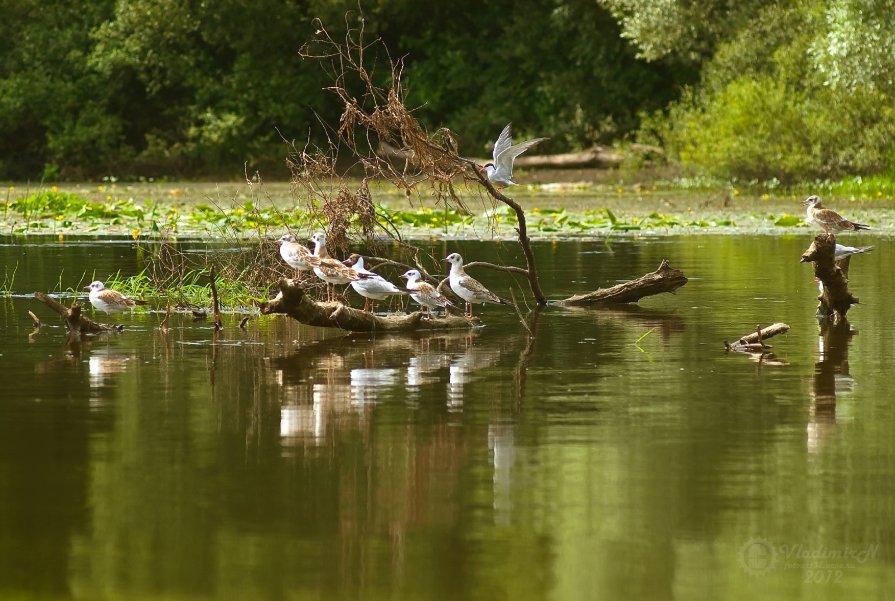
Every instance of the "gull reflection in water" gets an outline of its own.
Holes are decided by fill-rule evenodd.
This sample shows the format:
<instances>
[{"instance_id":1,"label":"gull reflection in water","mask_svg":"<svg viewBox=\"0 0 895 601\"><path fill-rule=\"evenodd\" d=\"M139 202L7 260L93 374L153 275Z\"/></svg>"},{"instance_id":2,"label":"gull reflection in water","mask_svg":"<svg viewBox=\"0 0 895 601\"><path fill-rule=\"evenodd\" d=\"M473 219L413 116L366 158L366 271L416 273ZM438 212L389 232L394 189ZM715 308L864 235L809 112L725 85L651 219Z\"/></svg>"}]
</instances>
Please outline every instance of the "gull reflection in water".
<instances>
[{"instance_id":1,"label":"gull reflection in water","mask_svg":"<svg viewBox=\"0 0 895 601\"><path fill-rule=\"evenodd\" d=\"M93 393L88 401L91 409L99 409L109 404L110 400L102 398L98 391L112 383L119 375L125 372L128 362L135 358L135 355L118 352L110 348L103 348L92 351L86 362L88 373L88 379L90 388Z\"/></svg>"},{"instance_id":2,"label":"gull reflection in water","mask_svg":"<svg viewBox=\"0 0 895 601\"><path fill-rule=\"evenodd\" d=\"M461 354L454 354L450 361L448 387L448 409L454 411L462 410L464 399L464 387L472 381L472 372L494 365L499 359L501 352L499 348L488 348L476 345L471 337L467 337L462 341L465 351Z\"/></svg>"},{"instance_id":3,"label":"gull reflection in water","mask_svg":"<svg viewBox=\"0 0 895 601\"><path fill-rule=\"evenodd\" d=\"M351 370L350 375L351 385L351 404L358 407L375 403L382 393L382 389L396 385L400 374L399 370L394 368L357 368Z\"/></svg>"},{"instance_id":4,"label":"gull reflection in water","mask_svg":"<svg viewBox=\"0 0 895 601\"><path fill-rule=\"evenodd\" d=\"M515 461L515 440L514 425L510 423L497 423L489 425L488 433L488 446L492 454L493 472L492 478L494 519L497 525L509 525L512 506L512 497L511 493L513 469Z\"/></svg>"},{"instance_id":5,"label":"gull reflection in water","mask_svg":"<svg viewBox=\"0 0 895 601\"><path fill-rule=\"evenodd\" d=\"M321 444L344 422L355 428L365 423L378 403L385 399L399 397L411 406L415 406L423 395L446 396L448 410L461 411L474 371L496 364L506 341L496 340L487 346L479 343L476 332L441 332L428 336L350 337L315 342L290 355L268 360L271 381L281 388L280 437L285 445Z\"/></svg>"}]
</instances>

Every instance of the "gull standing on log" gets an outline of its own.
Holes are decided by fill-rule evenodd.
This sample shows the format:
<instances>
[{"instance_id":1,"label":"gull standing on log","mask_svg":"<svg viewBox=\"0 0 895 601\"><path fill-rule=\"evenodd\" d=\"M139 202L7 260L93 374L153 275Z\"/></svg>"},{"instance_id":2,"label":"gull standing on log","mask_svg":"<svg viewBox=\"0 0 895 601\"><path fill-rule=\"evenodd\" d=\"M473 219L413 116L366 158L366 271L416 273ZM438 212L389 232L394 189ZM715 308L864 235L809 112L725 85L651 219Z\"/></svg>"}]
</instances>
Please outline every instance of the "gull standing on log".
<instances>
[{"instance_id":1,"label":"gull standing on log","mask_svg":"<svg viewBox=\"0 0 895 601\"><path fill-rule=\"evenodd\" d=\"M334 284L347 284L362 279L368 279L367 275L361 274L337 260L329 256L326 246L326 235L322 232L317 232L309 239L315 243L314 257L318 260L312 269L316 275L327 283L328 301L333 302L335 298Z\"/></svg>"},{"instance_id":2,"label":"gull standing on log","mask_svg":"<svg viewBox=\"0 0 895 601\"><path fill-rule=\"evenodd\" d=\"M449 279L451 289L466 302L466 317L472 317L472 303L478 303L482 304L487 303L510 305L509 301L498 296L491 292L480 283L465 272L463 265L463 259L459 253L453 253L443 259L451 264Z\"/></svg>"},{"instance_id":3,"label":"gull standing on log","mask_svg":"<svg viewBox=\"0 0 895 601\"><path fill-rule=\"evenodd\" d=\"M812 195L802 202L807 207L806 214L807 214L806 221L818 225L824 232L833 234L845 231L855 231L859 230L870 229L869 226L862 224L849 221L834 211L823 207L821 203L821 199L816 195Z\"/></svg>"},{"instance_id":4,"label":"gull standing on log","mask_svg":"<svg viewBox=\"0 0 895 601\"><path fill-rule=\"evenodd\" d=\"M512 179L512 172L515 159L521 154L539 142L548 138L535 138L513 145L511 135L511 124L507 124L496 141L493 150L493 162L486 163L480 170L496 188L503 188L516 184Z\"/></svg>"},{"instance_id":5,"label":"gull standing on log","mask_svg":"<svg viewBox=\"0 0 895 601\"><path fill-rule=\"evenodd\" d=\"M311 270L319 261L313 254L311 250L302 244L298 243L294 235L290 234L286 234L277 240L280 245L279 253L284 262L299 272Z\"/></svg>"},{"instance_id":6,"label":"gull standing on log","mask_svg":"<svg viewBox=\"0 0 895 601\"><path fill-rule=\"evenodd\" d=\"M432 309L439 308L450 308L459 312L459 309L446 297L430 284L421 280L421 275L419 271L415 269L411 269L400 276L407 279L407 288L410 293L411 298L416 302L421 305L421 310L425 309L424 314L428 313L431 319Z\"/></svg>"},{"instance_id":7,"label":"gull standing on log","mask_svg":"<svg viewBox=\"0 0 895 601\"><path fill-rule=\"evenodd\" d=\"M96 280L84 288L89 291L89 301L94 308L105 313L111 313L120 312L131 309L138 305L144 305L149 304L145 301L131 298L113 289L106 288L103 282Z\"/></svg>"},{"instance_id":8,"label":"gull standing on log","mask_svg":"<svg viewBox=\"0 0 895 601\"><path fill-rule=\"evenodd\" d=\"M364 311L367 311L369 305L369 312L373 314L376 300L382 300L390 296L406 294L406 292L400 289L380 275L366 269L364 265L364 258L357 254L352 254L343 263L352 268L359 274L369 276L365 279L360 279L351 282L351 286L357 293L365 298Z\"/></svg>"}]
</instances>

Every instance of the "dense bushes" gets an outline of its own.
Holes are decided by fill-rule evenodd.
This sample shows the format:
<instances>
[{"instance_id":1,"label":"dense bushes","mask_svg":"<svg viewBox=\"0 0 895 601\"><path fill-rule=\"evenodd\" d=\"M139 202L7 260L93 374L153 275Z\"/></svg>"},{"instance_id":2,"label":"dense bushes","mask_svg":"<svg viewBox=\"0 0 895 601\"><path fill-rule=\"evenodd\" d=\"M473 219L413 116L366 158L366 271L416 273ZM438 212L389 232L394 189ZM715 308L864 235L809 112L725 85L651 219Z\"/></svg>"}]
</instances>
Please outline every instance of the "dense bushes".
<instances>
[{"instance_id":1,"label":"dense bushes","mask_svg":"<svg viewBox=\"0 0 895 601\"><path fill-rule=\"evenodd\" d=\"M518 136L550 136L539 150L563 151L635 137L665 146L669 156L691 170L729 178L794 180L892 172L895 159L895 15L888 0L808 0L794 4L765 0L508 0L417 3L409 0L367 0L362 21L355 0L216 0L96 0L85 4L51 0L17 0L5 8L0 24L0 177L8 179L162 176L239 176L245 163L269 177L285 176L283 138L303 143L311 131L322 136L318 121L337 124L340 107L323 91L328 75L297 56L300 45L314 35L314 17L320 17L335 37L363 24L369 40L381 36L395 58L403 62L407 99L424 125L455 130L465 156L482 156L505 123L513 120Z\"/></svg>"},{"instance_id":2,"label":"dense bushes","mask_svg":"<svg viewBox=\"0 0 895 601\"><path fill-rule=\"evenodd\" d=\"M853 35L865 41L867 30L895 32L895 23L889 15L873 25L866 22L874 14L866 9L875 2L864 3L861 10L849 12L842 7L852 3L847 0L833 3L766 4L716 40L712 55L703 65L703 80L651 123L671 155L693 170L728 178L789 181L886 172L895 167L895 99L885 65L886 55L879 48L866 50L856 59ZM850 16L862 19L860 24L842 22ZM859 64L863 66L862 72L849 72ZM647 48L661 47L652 39Z\"/></svg>"},{"instance_id":3,"label":"dense bushes","mask_svg":"<svg viewBox=\"0 0 895 601\"><path fill-rule=\"evenodd\" d=\"M317 119L336 125L339 107L322 89L328 82L318 65L300 60L297 49L314 35L313 17L319 17L337 38L346 28L361 25L356 0L278 0L195 2L188 0L99 0L90 3L20 0L0 24L0 178L77 178L99 176L240 176L245 162L269 176L285 175L283 138L303 143L311 129L321 135ZM514 121L519 135L547 135L546 149L563 150L623 136L638 127L638 110L658 110L677 94L679 81L696 73L675 67L675 59L646 64L618 34L617 22L593 0L461 0L420 4L403 0L370 0L362 5L368 39L382 37L395 59L403 56L408 103L421 107L418 115L429 127L447 126L457 132L464 153L481 157L506 122Z\"/></svg>"}]
</instances>

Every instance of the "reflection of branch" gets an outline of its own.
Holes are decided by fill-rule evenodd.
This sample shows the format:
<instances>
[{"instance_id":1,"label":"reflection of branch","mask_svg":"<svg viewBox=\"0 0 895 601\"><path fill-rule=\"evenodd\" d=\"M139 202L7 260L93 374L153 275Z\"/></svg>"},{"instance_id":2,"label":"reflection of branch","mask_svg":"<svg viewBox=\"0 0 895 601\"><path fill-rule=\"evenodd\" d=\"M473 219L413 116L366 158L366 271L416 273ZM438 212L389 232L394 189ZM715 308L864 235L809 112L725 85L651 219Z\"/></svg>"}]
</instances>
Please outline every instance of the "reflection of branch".
<instances>
[{"instance_id":1,"label":"reflection of branch","mask_svg":"<svg viewBox=\"0 0 895 601\"><path fill-rule=\"evenodd\" d=\"M519 356L514 372L514 380L517 386L517 407L521 406L521 402L524 397L527 378L527 371L534 349L537 336L537 331L539 319L542 308L538 305L523 322L528 333L526 344Z\"/></svg>"},{"instance_id":2,"label":"reflection of branch","mask_svg":"<svg viewBox=\"0 0 895 601\"><path fill-rule=\"evenodd\" d=\"M850 338L854 333L846 319L842 319L836 323L826 321L821 323L821 353L819 359L816 363L813 381L813 403L812 412L816 419L820 418L824 421L835 421L837 385L837 375L848 375L848 347Z\"/></svg>"}]
</instances>

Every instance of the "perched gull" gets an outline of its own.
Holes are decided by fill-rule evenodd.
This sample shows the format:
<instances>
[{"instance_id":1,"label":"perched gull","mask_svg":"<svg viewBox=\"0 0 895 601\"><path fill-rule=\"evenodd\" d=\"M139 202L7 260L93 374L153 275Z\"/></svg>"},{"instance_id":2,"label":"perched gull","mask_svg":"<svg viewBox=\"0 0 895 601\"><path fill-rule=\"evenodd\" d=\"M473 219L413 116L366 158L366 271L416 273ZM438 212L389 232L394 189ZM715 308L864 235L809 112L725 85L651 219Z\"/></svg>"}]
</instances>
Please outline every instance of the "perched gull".
<instances>
[{"instance_id":1,"label":"perched gull","mask_svg":"<svg viewBox=\"0 0 895 601\"><path fill-rule=\"evenodd\" d=\"M302 244L298 243L294 235L287 234L278 239L278 243L280 244L279 253L284 262L298 271L306 271L311 270L318 261L309 248Z\"/></svg>"},{"instance_id":2,"label":"perched gull","mask_svg":"<svg viewBox=\"0 0 895 601\"><path fill-rule=\"evenodd\" d=\"M314 257L318 260L313 267L314 273L328 284L328 300L332 303L335 299L333 284L347 284L362 279L368 279L367 275L361 274L337 260L330 257L326 247L326 235L322 232L317 232L309 239L315 243Z\"/></svg>"},{"instance_id":3,"label":"perched gull","mask_svg":"<svg viewBox=\"0 0 895 601\"><path fill-rule=\"evenodd\" d=\"M449 279L451 289L466 302L466 317L472 317L472 304L477 303L481 304L488 303L511 305L509 301L499 297L491 292L480 283L465 272L461 255L457 253L453 253L443 259L451 264Z\"/></svg>"},{"instance_id":4,"label":"perched gull","mask_svg":"<svg viewBox=\"0 0 895 601\"><path fill-rule=\"evenodd\" d=\"M96 280L84 288L89 291L89 301L95 309L108 313L120 312L131 309L138 305L144 305L148 304L146 301L134 299L112 289L106 288L103 282Z\"/></svg>"},{"instance_id":5,"label":"perched gull","mask_svg":"<svg viewBox=\"0 0 895 601\"><path fill-rule=\"evenodd\" d=\"M380 275L366 269L364 265L364 258L357 254L353 254L342 263L352 268L359 274L369 276L365 279L359 279L351 282L351 286L357 293L365 298L364 311L367 311L369 306L369 312L374 313L375 300L382 300L390 296L406 294L406 292L400 289Z\"/></svg>"},{"instance_id":6,"label":"perched gull","mask_svg":"<svg viewBox=\"0 0 895 601\"><path fill-rule=\"evenodd\" d=\"M451 308L458 311L460 310L446 297L430 284L421 280L421 273L417 270L413 269L407 271L401 276L407 279L407 288L410 293L411 298L420 305L422 309L426 309L430 316L432 308Z\"/></svg>"},{"instance_id":7,"label":"perched gull","mask_svg":"<svg viewBox=\"0 0 895 601\"><path fill-rule=\"evenodd\" d=\"M835 244L834 257L834 261L839 261L856 254L865 253L871 251L875 248L874 246L858 247L844 246L846 245Z\"/></svg>"},{"instance_id":8,"label":"perched gull","mask_svg":"<svg viewBox=\"0 0 895 601\"><path fill-rule=\"evenodd\" d=\"M535 138L513 145L511 135L511 124L507 124L496 141L493 150L493 162L486 163L481 170L492 184L499 189L516 184L512 179L513 164L516 158L531 147L548 138Z\"/></svg>"},{"instance_id":9,"label":"perched gull","mask_svg":"<svg viewBox=\"0 0 895 601\"><path fill-rule=\"evenodd\" d=\"M859 230L870 229L867 225L852 222L846 219L834 211L823 207L820 199L817 195L812 195L802 202L807 208L806 213L807 215L806 220L817 225L826 233L836 233L846 231L855 231Z\"/></svg>"}]
</instances>

